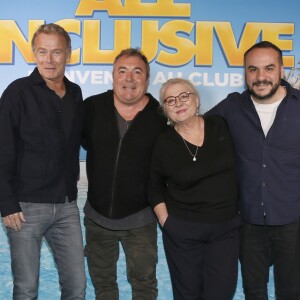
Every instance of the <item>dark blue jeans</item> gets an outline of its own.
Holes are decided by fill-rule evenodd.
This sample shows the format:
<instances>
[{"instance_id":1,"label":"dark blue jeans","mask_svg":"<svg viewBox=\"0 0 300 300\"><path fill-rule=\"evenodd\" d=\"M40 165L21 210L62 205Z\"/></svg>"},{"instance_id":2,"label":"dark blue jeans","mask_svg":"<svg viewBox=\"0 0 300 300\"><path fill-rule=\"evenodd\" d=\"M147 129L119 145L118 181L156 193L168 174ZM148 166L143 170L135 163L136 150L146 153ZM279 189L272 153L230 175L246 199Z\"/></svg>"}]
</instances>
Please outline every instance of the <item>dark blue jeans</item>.
<instances>
[{"instance_id":1,"label":"dark blue jeans","mask_svg":"<svg viewBox=\"0 0 300 300\"><path fill-rule=\"evenodd\" d=\"M54 258L57 265L61 290L61 299L66 300L81 300L85 299L85 291L86 279L84 267L83 241L78 208L76 201L57 204L20 203L26 222L22 224L21 231L15 231L9 228L7 229L10 247L12 263L13 283L14 281L13 296L13 300L29 300L38 299L38 291L40 260L40 254L42 239L45 238L53 253Z\"/></svg>"},{"instance_id":2,"label":"dark blue jeans","mask_svg":"<svg viewBox=\"0 0 300 300\"><path fill-rule=\"evenodd\" d=\"M240 247L240 257L244 292L246 300L268 300L268 294L267 286L269 279L269 268L273 265L276 300L300 300L300 285L299 278L300 270L299 221L286 225L277 226L255 225L244 223L241 230Z\"/></svg>"}]
</instances>

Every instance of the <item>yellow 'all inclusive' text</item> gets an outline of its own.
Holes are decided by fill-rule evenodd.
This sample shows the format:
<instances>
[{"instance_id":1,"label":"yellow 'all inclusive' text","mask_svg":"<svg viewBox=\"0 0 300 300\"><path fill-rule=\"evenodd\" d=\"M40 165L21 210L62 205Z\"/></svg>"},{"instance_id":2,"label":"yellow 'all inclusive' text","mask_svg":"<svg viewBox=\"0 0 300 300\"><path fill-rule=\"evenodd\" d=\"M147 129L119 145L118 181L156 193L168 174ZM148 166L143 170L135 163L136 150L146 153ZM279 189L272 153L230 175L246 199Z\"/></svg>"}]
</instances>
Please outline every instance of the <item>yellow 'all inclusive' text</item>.
<instances>
[{"instance_id":1,"label":"yellow 'all inclusive' text","mask_svg":"<svg viewBox=\"0 0 300 300\"><path fill-rule=\"evenodd\" d=\"M171 67L182 66L192 62L197 66L213 66L214 47L218 46L224 55L224 59L228 67L239 67L243 65L243 55L245 51L259 40L267 40L279 46L284 54L293 50L293 42L292 37L294 30L294 23L278 23L248 22L244 24L242 32L235 33L230 22L190 20L191 4L187 3L175 3L171 0L159 0L155 3L143 3L139 0L122 1L118 0L81 0L78 4L74 19L62 19L55 22L64 27L71 35L75 35L81 39L80 46L72 51L71 65L80 64L112 64L116 55L123 49L130 47L140 47L150 61L154 61L162 65ZM24 59L28 63L34 63L30 42L37 27L45 23L45 20L28 20L28 26L27 30L20 28L15 20L0 20L0 64L13 64L14 58L14 46L18 49ZM113 49L108 49L107 45L101 45L102 30L110 30L113 41ZM112 26L108 29L104 21L93 19L94 12L105 13L112 19ZM140 28L139 45L132 45L132 38L137 20L137 16ZM295 59L293 55L284 55L284 67L294 67ZM218 39L219 43L214 45L214 38ZM159 16L159 20L152 19ZM29 34L24 36L25 30ZM238 43L235 36L239 36Z\"/></svg>"}]
</instances>

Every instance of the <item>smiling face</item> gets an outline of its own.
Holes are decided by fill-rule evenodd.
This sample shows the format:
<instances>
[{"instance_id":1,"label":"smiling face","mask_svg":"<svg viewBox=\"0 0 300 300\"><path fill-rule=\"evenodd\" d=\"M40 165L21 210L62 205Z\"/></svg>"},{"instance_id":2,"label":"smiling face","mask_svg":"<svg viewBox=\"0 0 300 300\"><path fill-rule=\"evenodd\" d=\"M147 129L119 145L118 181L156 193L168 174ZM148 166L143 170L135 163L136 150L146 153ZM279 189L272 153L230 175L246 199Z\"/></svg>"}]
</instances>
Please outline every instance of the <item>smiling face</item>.
<instances>
[{"instance_id":1,"label":"smiling face","mask_svg":"<svg viewBox=\"0 0 300 300\"><path fill-rule=\"evenodd\" d=\"M148 86L147 69L144 61L137 56L133 56L123 55L115 62L113 70L113 86L115 101L118 101L123 104L128 105L133 105L137 103L143 99L147 90Z\"/></svg>"},{"instance_id":2,"label":"smiling face","mask_svg":"<svg viewBox=\"0 0 300 300\"><path fill-rule=\"evenodd\" d=\"M249 52L245 58L245 78L247 87L254 100L265 103L272 103L278 100L278 97L281 79L284 73L283 66L280 62L279 55L274 49L270 48L256 48Z\"/></svg>"},{"instance_id":3,"label":"smiling face","mask_svg":"<svg viewBox=\"0 0 300 300\"><path fill-rule=\"evenodd\" d=\"M164 109L168 117L175 123L183 123L189 121L195 117L198 110L199 104L199 100L197 96L191 88L187 85L183 83L175 83L167 86L164 91L163 99L167 99L169 97L176 97L176 101L175 104L171 106L167 104L168 101L164 103ZM178 96L185 92L189 93L188 99L184 99L185 103L179 100Z\"/></svg>"},{"instance_id":4,"label":"smiling face","mask_svg":"<svg viewBox=\"0 0 300 300\"><path fill-rule=\"evenodd\" d=\"M67 46L67 42L63 36L58 34L50 34L40 33L36 38L34 42L34 51L33 51L38 70L40 74L46 82L50 82L49 81L58 83L62 81L64 76L65 70L65 65L69 62L70 56L70 52Z\"/></svg>"}]
</instances>

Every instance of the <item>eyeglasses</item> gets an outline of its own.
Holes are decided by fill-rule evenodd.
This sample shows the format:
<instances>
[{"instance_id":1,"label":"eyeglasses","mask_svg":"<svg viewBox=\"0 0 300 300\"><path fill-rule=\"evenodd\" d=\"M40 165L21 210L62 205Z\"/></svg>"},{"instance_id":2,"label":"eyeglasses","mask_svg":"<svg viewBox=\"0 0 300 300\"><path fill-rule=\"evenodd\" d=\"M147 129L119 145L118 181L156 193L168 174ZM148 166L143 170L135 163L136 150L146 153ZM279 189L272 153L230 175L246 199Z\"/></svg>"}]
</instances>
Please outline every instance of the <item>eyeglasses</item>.
<instances>
[{"instance_id":1,"label":"eyeglasses","mask_svg":"<svg viewBox=\"0 0 300 300\"><path fill-rule=\"evenodd\" d=\"M167 97L164 101L164 104L167 104L169 106L173 106L177 103L176 102L177 97L180 101L181 102L187 102L189 100L189 96L194 93L188 92L183 92L178 95L176 96L171 96Z\"/></svg>"}]
</instances>

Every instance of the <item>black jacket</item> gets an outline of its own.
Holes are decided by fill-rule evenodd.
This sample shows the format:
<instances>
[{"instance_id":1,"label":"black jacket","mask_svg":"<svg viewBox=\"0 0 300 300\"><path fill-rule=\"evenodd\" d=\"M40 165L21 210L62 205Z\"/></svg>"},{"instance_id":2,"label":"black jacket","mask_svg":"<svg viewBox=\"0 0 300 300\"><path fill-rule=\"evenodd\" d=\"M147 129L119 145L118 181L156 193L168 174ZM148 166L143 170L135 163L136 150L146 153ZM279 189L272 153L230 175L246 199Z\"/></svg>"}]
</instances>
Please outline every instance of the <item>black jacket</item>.
<instances>
[{"instance_id":1,"label":"black jacket","mask_svg":"<svg viewBox=\"0 0 300 300\"><path fill-rule=\"evenodd\" d=\"M113 98L113 91L110 90L104 93L90 97L84 101L85 113L84 132L83 132L87 154L86 162L87 166L88 186L88 200L93 208L100 214L108 218L117 219L125 217L137 212L149 206L147 199L147 187L149 178L151 153L157 136L167 127L165 118L159 109L159 103L149 94L147 94L150 100L144 109L135 118L122 140L119 137L118 129Z\"/></svg>"},{"instance_id":2,"label":"black jacket","mask_svg":"<svg viewBox=\"0 0 300 300\"><path fill-rule=\"evenodd\" d=\"M74 102L75 114L68 141L64 133L61 114L62 108L62 101L53 91L49 89L36 68L31 75L17 80L10 84L4 92L1 98L0 109L0 210L3 217L21 210L18 202L49 203L64 202L68 195L69 201L77 199L77 183L79 171L79 154L81 133L83 117L82 94L79 86L64 78L68 95Z\"/></svg>"}]
</instances>

